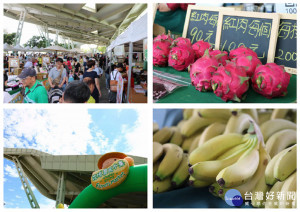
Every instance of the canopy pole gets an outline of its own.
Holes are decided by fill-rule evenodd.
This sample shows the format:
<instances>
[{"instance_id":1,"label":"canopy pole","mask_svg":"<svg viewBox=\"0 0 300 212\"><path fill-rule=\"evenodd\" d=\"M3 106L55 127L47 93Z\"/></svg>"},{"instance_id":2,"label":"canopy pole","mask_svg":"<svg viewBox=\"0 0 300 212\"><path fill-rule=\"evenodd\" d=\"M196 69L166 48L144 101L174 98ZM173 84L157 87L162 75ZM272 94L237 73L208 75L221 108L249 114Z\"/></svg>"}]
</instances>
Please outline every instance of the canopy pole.
<instances>
[{"instance_id":1,"label":"canopy pole","mask_svg":"<svg viewBox=\"0 0 300 212\"><path fill-rule=\"evenodd\" d=\"M20 42L22 34L23 27L26 14L26 10L22 10L24 11L21 11L19 21L16 35L15 40L15 45L21 44L20 43Z\"/></svg>"},{"instance_id":2,"label":"canopy pole","mask_svg":"<svg viewBox=\"0 0 300 212\"><path fill-rule=\"evenodd\" d=\"M131 78L132 66L133 50L133 44L131 41L129 44L129 62L128 77L128 81L127 96L127 103L129 103L129 98L131 83Z\"/></svg>"}]
</instances>

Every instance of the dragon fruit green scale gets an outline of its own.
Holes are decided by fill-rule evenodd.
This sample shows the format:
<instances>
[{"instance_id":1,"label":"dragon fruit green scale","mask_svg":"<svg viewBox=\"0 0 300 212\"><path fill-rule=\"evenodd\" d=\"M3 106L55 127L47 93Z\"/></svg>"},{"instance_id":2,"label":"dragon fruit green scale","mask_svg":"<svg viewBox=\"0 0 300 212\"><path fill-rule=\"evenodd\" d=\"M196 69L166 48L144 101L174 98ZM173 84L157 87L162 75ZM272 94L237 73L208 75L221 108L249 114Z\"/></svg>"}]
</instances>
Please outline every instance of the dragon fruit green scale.
<instances>
[{"instance_id":1,"label":"dragon fruit green scale","mask_svg":"<svg viewBox=\"0 0 300 212\"><path fill-rule=\"evenodd\" d=\"M262 65L257 68L256 69L252 77L252 86L255 91L260 94L266 97L272 99L270 98L281 96L285 96L287 93L287 88L289 84L291 75L285 71L283 66L280 66L274 63L267 63L266 65Z\"/></svg>"},{"instance_id":2,"label":"dragon fruit green scale","mask_svg":"<svg viewBox=\"0 0 300 212\"><path fill-rule=\"evenodd\" d=\"M248 88L249 88L249 78L244 67L237 66L234 62L229 62L224 66L220 66L216 72L213 75L211 83L212 83L212 88L215 94L219 97L224 101L230 101L228 100L240 102Z\"/></svg>"}]
</instances>

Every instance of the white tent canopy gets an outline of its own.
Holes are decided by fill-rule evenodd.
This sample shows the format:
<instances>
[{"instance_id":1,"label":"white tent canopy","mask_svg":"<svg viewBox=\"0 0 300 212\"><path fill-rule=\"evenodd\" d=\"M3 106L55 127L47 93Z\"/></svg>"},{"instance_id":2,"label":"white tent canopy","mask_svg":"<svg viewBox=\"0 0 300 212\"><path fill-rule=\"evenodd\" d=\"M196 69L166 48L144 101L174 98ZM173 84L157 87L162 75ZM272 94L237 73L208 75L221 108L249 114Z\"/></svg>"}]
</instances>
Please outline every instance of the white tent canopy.
<instances>
[{"instance_id":1,"label":"white tent canopy","mask_svg":"<svg viewBox=\"0 0 300 212\"><path fill-rule=\"evenodd\" d=\"M32 49L28 46L27 46L23 49L26 51L32 51Z\"/></svg>"},{"instance_id":2,"label":"white tent canopy","mask_svg":"<svg viewBox=\"0 0 300 212\"><path fill-rule=\"evenodd\" d=\"M4 52L5 51L12 51L13 47L10 45L6 43L3 45Z\"/></svg>"},{"instance_id":3,"label":"white tent canopy","mask_svg":"<svg viewBox=\"0 0 300 212\"><path fill-rule=\"evenodd\" d=\"M57 51L61 52L65 52L70 51L60 46L56 45L55 46L51 46L44 48L44 50Z\"/></svg>"},{"instance_id":4,"label":"white tent canopy","mask_svg":"<svg viewBox=\"0 0 300 212\"><path fill-rule=\"evenodd\" d=\"M147 38L147 13L144 14L144 15L130 24L126 31L117 37L111 44L107 49L107 52L112 50L115 47L126 43L133 42L131 43Z\"/></svg>"},{"instance_id":5,"label":"white tent canopy","mask_svg":"<svg viewBox=\"0 0 300 212\"><path fill-rule=\"evenodd\" d=\"M12 51L24 51L24 48L18 44L12 48Z\"/></svg>"}]
</instances>

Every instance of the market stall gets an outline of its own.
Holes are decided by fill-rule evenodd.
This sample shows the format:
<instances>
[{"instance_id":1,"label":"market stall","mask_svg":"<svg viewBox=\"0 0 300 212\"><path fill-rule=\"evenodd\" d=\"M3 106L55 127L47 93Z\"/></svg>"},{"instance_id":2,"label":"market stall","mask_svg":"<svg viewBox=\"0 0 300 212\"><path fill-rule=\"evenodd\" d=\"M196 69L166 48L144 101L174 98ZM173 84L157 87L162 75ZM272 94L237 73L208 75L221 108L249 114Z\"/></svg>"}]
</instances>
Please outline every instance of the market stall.
<instances>
[{"instance_id":1,"label":"market stall","mask_svg":"<svg viewBox=\"0 0 300 212\"><path fill-rule=\"evenodd\" d=\"M134 44L142 43L143 45L143 40L147 38L147 13L146 13L138 19L131 23L125 31L115 39L107 49L111 58L112 50L116 47L124 44L128 44L128 60L129 64L128 71L127 97L127 102L138 103L147 103L147 97L145 94L147 91L147 83L141 83L133 85L131 84L132 82L131 78L133 77L133 73L140 73L139 76L143 77L144 81L143 82L147 81L147 74L144 69L141 74L142 64L136 64L133 60Z\"/></svg>"},{"instance_id":2,"label":"market stall","mask_svg":"<svg viewBox=\"0 0 300 212\"><path fill-rule=\"evenodd\" d=\"M160 34L155 36L153 46L153 94L153 100L157 103L222 103L226 102L259 103L296 103L297 67L297 52L296 48L297 38L297 15L287 14L241 11L244 6L236 7L206 7L199 5L189 5L184 8L177 7L185 16L185 21L180 30L172 31L164 30L170 35ZM166 18L165 29L176 29L170 26L168 20L179 12L172 11L164 13L158 11L155 23L164 24L162 16ZM231 76L226 80L224 75L230 72ZM212 66L203 64L208 61ZM278 83L271 88L273 82ZM244 79L239 82L238 77ZM178 24L175 20L172 25ZM241 86L236 86L240 82ZM179 47L184 45L186 48Z\"/></svg>"}]
</instances>

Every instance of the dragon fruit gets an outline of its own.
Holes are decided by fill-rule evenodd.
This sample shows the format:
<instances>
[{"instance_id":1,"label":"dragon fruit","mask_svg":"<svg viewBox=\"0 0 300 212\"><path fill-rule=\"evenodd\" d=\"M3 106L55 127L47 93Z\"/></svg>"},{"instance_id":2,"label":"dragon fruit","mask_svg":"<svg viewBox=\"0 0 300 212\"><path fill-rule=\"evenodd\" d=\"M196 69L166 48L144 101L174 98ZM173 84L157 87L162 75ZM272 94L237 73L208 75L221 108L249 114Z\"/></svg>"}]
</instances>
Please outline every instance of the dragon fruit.
<instances>
[{"instance_id":1,"label":"dragon fruit","mask_svg":"<svg viewBox=\"0 0 300 212\"><path fill-rule=\"evenodd\" d=\"M230 59L232 59L243 54L251 55L257 57L257 54L252 50L251 49L244 46L241 46L238 48L230 51L229 56Z\"/></svg>"},{"instance_id":2,"label":"dragon fruit","mask_svg":"<svg viewBox=\"0 0 300 212\"><path fill-rule=\"evenodd\" d=\"M195 59L197 59L203 56L206 50L208 49L210 50L212 48L210 44L211 43L206 42L202 40L201 40L197 42L192 45L192 47L195 53Z\"/></svg>"},{"instance_id":3,"label":"dragon fruit","mask_svg":"<svg viewBox=\"0 0 300 212\"><path fill-rule=\"evenodd\" d=\"M210 53L209 54L212 56L217 56L218 58L218 62L222 64L224 66L228 63L225 61L229 60L228 56L228 52L224 51L223 52L219 50L212 50L208 52ZM223 55L220 57L218 56Z\"/></svg>"},{"instance_id":4,"label":"dragon fruit","mask_svg":"<svg viewBox=\"0 0 300 212\"><path fill-rule=\"evenodd\" d=\"M173 41L173 40L170 35L162 34L160 35L158 35L158 36L154 38L153 42L162 41L169 41L170 42L170 46L171 44Z\"/></svg>"},{"instance_id":5,"label":"dragon fruit","mask_svg":"<svg viewBox=\"0 0 300 212\"><path fill-rule=\"evenodd\" d=\"M192 45L190 39L181 37L180 37L176 39L172 42L171 48L172 47L178 46L182 46L182 45L191 47Z\"/></svg>"},{"instance_id":6,"label":"dragon fruit","mask_svg":"<svg viewBox=\"0 0 300 212\"><path fill-rule=\"evenodd\" d=\"M245 67L247 74L250 77L252 77L253 74L258 65L262 65L261 61L256 57L251 55L243 54L233 58L235 59L231 60L237 64L237 66L241 66Z\"/></svg>"},{"instance_id":7,"label":"dragon fruit","mask_svg":"<svg viewBox=\"0 0 300 212\"><path fill-rule=\"evenodd\" d=\"M167 3L168 8L172 9L170 10L175 10L180 7L180 4L178 3Z\"/></svg>"},{"instance_id":8,"label":"dragon fruit","mask_svg":"<svg viewBox=\"0 0 300 212\"><path fill-rule=\"evenodd\" d=\"M285 71L283 66L280 66L274 63L267 63L266 65L262 65L257 68L254 73L252 77L252 86L255 91L260 94L266 97L271 99L271 98L279 96L285 96L287 93L287 88L289 84L290 78L292 76Z\"/></svg>"},{"instance_id":9,"label":"dragon fruit","mask_svg":"<svg viewBox=\"0 0 300 212\"><path fill-rule=\"evenodd\" d=\"M190 5L195 5L195 3L180 3L180 8L183 10L187 10L189 4Z\"/></svg>"},{"instance_id":10,"label":"dragon fruit","mask_svg":"<svg viewBox=\"0 0 300 212\"><path fill-rule=\"evenodd\" d=\"M153 43L153 65L156 66L167 66L168 61L168 57L170 50L170 42L168 41L157 41Z\"/></svg>"},{"instance_id":11,"label":"dragon fruit","mask_svg":"<svg viewBox=\"0 0 300 212\"><path fill-rule=\"evenodd\" d=\"M208 91L212 90L211 84L211 80L214 72L218 69L219 63L217 58L213 56L210 55L208 50L206 50L205 54L194 63L190 66L190 76L192 85L196 87L195 88L201 92Z\"/></svg>"},{"instance_id":12,"label":"dragon fruit","mask_svg":"<svg viewBox=\"0 0 300 212\"><path fill-rule=\"evenodd\" d=\"M190 64L194 62L194 53L192 48L188 46L182 45L181 46L177 46L172 48L169 54L168 62L170 66L179 71L181 71L187 68Z\"/></svg>"},{"instance_id":13,"label":"dragon fruit","mask_svg":"<svg viewBox=\"0 0 300 212\"><path fill-rule=\"evenodd\" d=\"M211 82L214 93L224 101L232 100L235 101L240 102L245 92L248 90L249 86L249 77L247 76L245 68L238 66L233 62L229 62L224 66L220 66L217 71L213 74L212 80Z\"/></svg>"}]
</instances>

